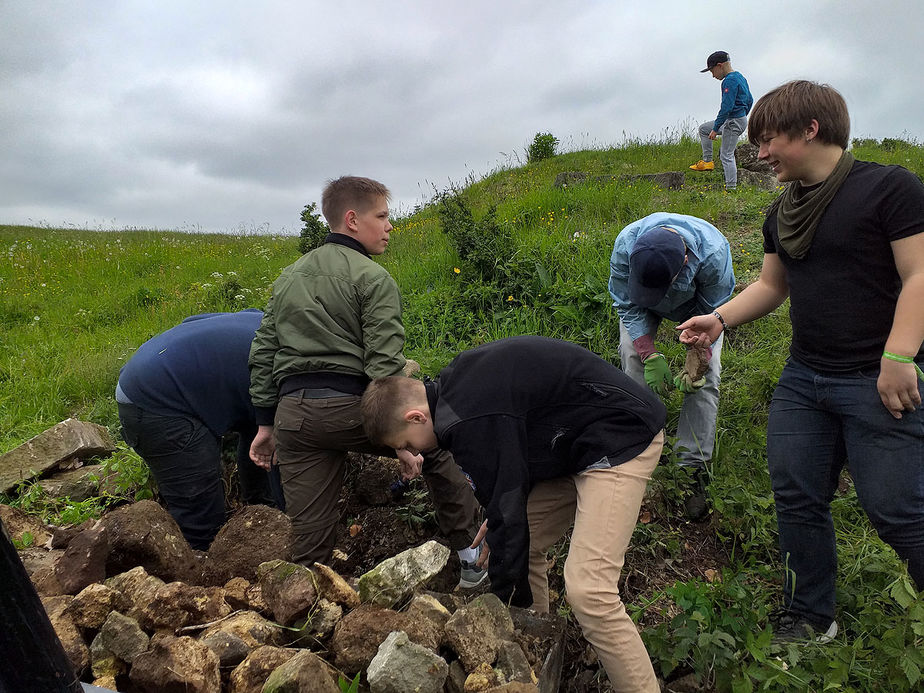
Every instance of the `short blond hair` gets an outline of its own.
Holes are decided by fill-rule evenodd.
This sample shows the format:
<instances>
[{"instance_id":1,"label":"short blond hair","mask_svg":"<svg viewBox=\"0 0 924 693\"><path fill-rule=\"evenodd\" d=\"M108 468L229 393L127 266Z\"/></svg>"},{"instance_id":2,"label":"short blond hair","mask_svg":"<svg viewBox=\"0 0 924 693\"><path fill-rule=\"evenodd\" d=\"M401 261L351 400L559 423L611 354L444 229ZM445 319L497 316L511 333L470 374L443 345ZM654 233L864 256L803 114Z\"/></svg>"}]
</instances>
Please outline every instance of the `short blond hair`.
<instances>
[{"instance_id":1,"label":"short blond hair","mask_svg":"<svg viewBox=\"0 0 924 693\"><path fill-rule=\"evenodd\" d=\"M368 385L362 398L360 407L362 423L368 438L375 444L381 445L401 431L406 424L404 414L419 403L419 389L420 382L412 378L401 376L389 376L375 379Z\"/></svg>"},{"instance_id":2,"label":"short blond hair","mask_svg":"<svg viewBox=\"0 0 924 693\"><path fill-rule=\"evenodd\" d=\"M353 176L344 176L328 182L322 193L321 208L324 216L332 230L340 226L347 211L353 209L358 212L364 212L370 208L381 198L390 200L390 192L385 185L373 179Z\"/></svg>"}]
</instances>

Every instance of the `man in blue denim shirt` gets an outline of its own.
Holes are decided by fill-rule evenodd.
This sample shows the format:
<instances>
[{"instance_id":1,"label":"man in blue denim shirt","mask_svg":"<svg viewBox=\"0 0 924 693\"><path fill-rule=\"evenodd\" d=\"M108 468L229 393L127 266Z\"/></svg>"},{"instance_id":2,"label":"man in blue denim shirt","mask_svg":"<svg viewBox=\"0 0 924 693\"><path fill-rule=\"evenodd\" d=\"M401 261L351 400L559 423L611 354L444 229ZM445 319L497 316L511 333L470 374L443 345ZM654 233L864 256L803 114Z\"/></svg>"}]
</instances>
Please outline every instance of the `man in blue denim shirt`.
<instances>
[{"instance_id":1,"label":"man in blue denim shirt","mask_svg":"<svg viewBox=\"0 0 924 693\"><path fill-rule=\"evenodd\" d=\"M662 396L676 384L681 387L680 378L672 378L667 361L653 342L662 319L680 322L700 313L709 313L731 297L735 284L729 242L712 224L693 216L657 212L626 226L617 236L610 262L609 290L620 319L620 359L623 370L637 381L646 383ZM693 495L686 500L686 513L694 520L706 515L705 492L705 465L711 458L714 447L723 340L721 336L712 345L706 379L686 388L677 431L680 464L695 469L696 485Z\"/></svg>"}]
</instances>

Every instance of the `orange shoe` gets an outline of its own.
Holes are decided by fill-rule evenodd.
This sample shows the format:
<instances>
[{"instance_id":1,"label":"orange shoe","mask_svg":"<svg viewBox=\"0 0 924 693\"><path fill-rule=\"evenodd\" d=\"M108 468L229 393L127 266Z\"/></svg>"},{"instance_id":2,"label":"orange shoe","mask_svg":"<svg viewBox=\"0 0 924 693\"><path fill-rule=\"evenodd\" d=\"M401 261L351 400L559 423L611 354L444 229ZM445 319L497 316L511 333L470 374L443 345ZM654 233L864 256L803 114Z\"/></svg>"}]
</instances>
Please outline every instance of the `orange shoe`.
<instances>
[{"instance_id":1,"label":"orange shoe","mask_svg":"<svg viewBox=\"0 0 924 693\"><path fill-rule=\"evenodd\" d=\"M694 164L689 167L689 168L695 171L709 171L714 170L714 161L707 161L701 160Z\"/></svg>"}]
</instances>

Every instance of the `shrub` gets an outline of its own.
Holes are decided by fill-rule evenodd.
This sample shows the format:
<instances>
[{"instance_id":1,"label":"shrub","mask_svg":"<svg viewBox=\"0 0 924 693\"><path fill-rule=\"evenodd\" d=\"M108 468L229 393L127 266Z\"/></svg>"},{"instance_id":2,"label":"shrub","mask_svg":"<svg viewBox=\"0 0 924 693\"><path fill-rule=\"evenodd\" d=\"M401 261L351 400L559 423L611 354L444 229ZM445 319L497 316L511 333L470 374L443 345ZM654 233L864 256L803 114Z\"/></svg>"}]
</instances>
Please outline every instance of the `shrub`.
<instances>
[{"instance_id":1,"label":"shrub","mask_svg":"<svg viewBox=\"0 0 924 693\"><path fill-rule=\"evenodd\" d=\"M533 163L556 156L556 150L559 140L550 133L537 133L526 151L528 163Z\"/></svg>"},{"instance_id":2,"label":"shrub","mask_svg":"<svg viewBox=\"0 0 924 693\"><path fill-rule=\"evenodd\" d=\"M317 212L317 205L313 202L305 206L300 216L304 224L300 234L300 238L298 247L300 252L304 254L322 245L325 238L329 232L329 228Z\"/></svg>"}]
</instances>

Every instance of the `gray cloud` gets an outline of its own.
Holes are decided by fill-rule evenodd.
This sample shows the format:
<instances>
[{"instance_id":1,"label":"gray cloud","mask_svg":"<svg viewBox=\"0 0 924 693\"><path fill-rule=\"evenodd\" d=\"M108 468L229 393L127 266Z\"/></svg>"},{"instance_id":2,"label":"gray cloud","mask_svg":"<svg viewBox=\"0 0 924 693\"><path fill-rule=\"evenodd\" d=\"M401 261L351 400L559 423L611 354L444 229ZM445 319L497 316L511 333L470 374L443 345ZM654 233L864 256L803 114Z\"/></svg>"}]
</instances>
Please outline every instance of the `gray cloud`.
<instances>
[{"instance_id":1,"label":"gray cloud","mask_svg":"<svg viewBox=\"0 0 924 693\"><path fill-rule=\"evenodd\" d=\"M172 228L297 230L300 208L317 197L326 179L347 173L375 176L391 186L398 204L408 208L451 180L482 174L520 154L537 131L551 131L569 146L616 145L625 135L647 137L676 132L715 115L719 96L717 82L698 72L711 50L727 49L757 95L793 77L833 83L849 100L855 136L922 136L924 109L917 85L923 63L918 45L924 24L918 2L909 0L874 6L859 2L744 4L728 17L727 4L657 0L645 4L478 1L451 6L415 1L399 5L359 0L349 3L154 3L108 0L89 5L62 2L4 3L0 9L0 222Z\"/></svg>"}]
</instances>

